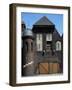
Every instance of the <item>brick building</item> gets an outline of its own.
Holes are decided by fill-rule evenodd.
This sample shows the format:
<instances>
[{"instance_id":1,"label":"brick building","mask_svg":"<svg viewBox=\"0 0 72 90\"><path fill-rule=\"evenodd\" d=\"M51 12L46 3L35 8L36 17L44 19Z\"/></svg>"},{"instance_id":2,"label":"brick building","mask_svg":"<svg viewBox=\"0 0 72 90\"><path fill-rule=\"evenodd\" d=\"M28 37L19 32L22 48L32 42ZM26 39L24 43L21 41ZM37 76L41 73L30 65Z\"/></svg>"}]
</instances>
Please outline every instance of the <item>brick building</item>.
<instances>
[{"instance_id":1,"label":"brick building","mask_svg":"<svg viewBox=\"0 0 72 90\"><path fill-rule=\"evenodd\" d=\"M23 41L22 46L23 46L22 51L22 76L23 76L25 72L24 70L26 70L27 73L29 69L29 71L30 72L25 75L30 75L45 74L51 74L62 73L63 71L63 36L62 34L62 38L56 29L54 24L46 17L45 16L40 19L34 24L33 23L33 27L31 31L30 28L28 31L25 25L25 23L23 24L22 22L22 43ZM23 66L28 64L30 62L33 61L33 63L32 63L26 67L24 69ZM31 50L30 52L26 52L26 48L27 46L29 50ZM25 41L29 43L27 45L26 43L26 47L25 45L24 41L25 43ZM28 57L29 54L29 60L24 59L27 57ZM28 69L26 69L27 67Z\"/></svg>"}]
</instances>

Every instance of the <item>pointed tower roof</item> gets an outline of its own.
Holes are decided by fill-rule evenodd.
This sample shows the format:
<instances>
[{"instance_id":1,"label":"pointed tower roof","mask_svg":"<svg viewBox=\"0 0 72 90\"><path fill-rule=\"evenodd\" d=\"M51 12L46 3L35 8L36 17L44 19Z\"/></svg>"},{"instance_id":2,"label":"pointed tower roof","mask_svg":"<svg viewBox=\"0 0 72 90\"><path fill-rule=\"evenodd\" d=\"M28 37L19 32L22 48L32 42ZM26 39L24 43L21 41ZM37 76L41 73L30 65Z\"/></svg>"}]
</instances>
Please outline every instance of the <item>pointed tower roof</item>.
<instances>
[{"instance_id":1,"label":"pointed tower roof","mask_svg":"<svg viewBox=\"0 0 72 90\"><path fill-rule=\"evenodd\" d=\"M42 17L42 18L37 21L34 25L55 25L45 16Z\"/></svg>"},{"instance_id":2,"label":"pointed tower roof","mask_svg":"<svg viewBox=\"0 0 72 90\"><path fill-rule=\"evenodd\" d=\"M23 21L20 22L25 25L25 22Z\"/></svg>"},{"instance_id":3,"label":"pointed tower roof","mask_svg":"<svg viewBox=\"0 0 72 90\"><path fill-rule=\"evenodd\" d=\"M21 21L22 29L22 31L26 29L26 26L24 21Z\"/></svg>"}]
</instances>

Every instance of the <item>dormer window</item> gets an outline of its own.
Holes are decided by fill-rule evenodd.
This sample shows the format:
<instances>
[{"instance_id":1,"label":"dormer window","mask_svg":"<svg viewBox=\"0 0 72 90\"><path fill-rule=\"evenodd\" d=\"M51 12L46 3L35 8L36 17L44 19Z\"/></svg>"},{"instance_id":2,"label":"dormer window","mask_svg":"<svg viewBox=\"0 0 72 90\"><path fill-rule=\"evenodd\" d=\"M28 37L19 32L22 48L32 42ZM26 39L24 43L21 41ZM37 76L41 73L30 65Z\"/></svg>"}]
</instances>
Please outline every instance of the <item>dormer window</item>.
<instances>
[{"instance_id":1,"label":"dormer window","mask_svg":"<svg viewBox=\"0 0 72 90\"><path fill-rule=\"evenodd\" d=\"M52 41L52 34L46 34L46 41Z\"/></svg>"}]
</instances>

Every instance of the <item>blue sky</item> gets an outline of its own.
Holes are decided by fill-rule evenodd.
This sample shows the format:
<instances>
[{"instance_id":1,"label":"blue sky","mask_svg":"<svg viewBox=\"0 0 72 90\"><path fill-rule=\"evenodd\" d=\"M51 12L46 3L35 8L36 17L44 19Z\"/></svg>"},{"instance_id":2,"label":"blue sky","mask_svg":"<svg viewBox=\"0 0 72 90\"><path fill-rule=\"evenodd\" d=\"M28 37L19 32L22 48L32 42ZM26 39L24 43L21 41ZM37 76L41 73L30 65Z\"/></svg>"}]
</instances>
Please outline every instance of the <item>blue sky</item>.
<instances>
[{"instance_id":1,"label":"blue sky","mask_svg":"<svg viewBox=\"0 0 72 90\"><path fill-rule=\"evenodd\" d=\"M61 36L63 33L63 15L61 14L47 14L39 13L41 14L37 13L28 13L22 12L21 15L21 20L25 22L27 28L33 29L32 28L33 24L38 21L38 20L44 16L46 16L50 21L54 23L57 30L60 34Z\"/></svg>"}]
</instances>

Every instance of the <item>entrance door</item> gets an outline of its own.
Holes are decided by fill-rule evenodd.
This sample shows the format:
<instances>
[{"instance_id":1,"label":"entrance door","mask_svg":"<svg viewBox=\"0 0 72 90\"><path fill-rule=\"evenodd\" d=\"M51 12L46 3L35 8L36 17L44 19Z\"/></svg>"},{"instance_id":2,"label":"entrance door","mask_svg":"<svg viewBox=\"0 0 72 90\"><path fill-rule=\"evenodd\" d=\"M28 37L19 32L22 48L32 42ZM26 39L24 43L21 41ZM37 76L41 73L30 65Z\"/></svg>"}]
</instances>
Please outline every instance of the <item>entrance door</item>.
<instances>
[{"instance_id":1,"label":"entrance door","mask_svg":"<svg viewBox=\"0 0 72 90\"><path fill-rule=\"evenodd\" d=\"M37 67L36 73L39 74L48 74L48 63L39 63Z\"/></svg>"},{"instance_id":2,"label":"entrance door","mask_svg":"<svg viewBox=\"0 0 72 90\"><path fill-rule=\"evenodd\" d=\"M39 74L52 74L59 73L59 64L57 63L50 63L46 62L48 63L39 63L37 66L36 73Z\"/></svg>"}]
</instances>

